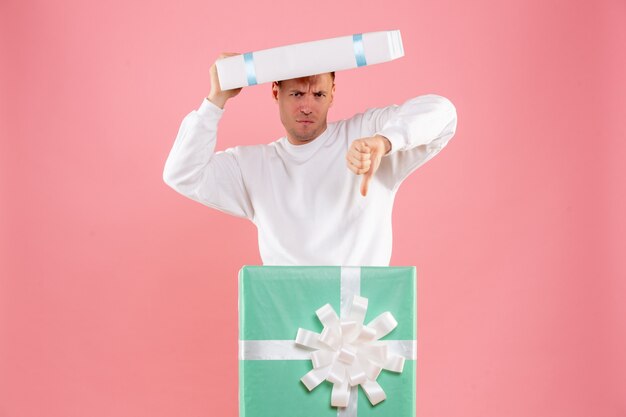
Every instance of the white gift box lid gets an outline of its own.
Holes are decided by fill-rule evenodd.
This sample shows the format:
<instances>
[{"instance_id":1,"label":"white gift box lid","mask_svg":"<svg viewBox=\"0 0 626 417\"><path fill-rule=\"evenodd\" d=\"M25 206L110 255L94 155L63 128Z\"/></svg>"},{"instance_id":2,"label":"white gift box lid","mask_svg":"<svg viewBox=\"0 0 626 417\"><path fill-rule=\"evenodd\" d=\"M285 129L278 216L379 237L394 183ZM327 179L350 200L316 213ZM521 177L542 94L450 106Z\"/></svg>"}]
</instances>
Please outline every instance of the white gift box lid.
<instances>
[{"instance_id":1,"label":"white gift box lid","mask_svg":"<svg viewBox=\"0 0 626 417\"><path fill-rule=\"evenodd\" d=\"M399 30L392 30L351 35L316 41L295 44L257 51L220 59L216 63L221 90L227 90L252 85L301 77L324 73L349 69L391 61L404 56L401 34Z\"/></svg>"}]
</instances>

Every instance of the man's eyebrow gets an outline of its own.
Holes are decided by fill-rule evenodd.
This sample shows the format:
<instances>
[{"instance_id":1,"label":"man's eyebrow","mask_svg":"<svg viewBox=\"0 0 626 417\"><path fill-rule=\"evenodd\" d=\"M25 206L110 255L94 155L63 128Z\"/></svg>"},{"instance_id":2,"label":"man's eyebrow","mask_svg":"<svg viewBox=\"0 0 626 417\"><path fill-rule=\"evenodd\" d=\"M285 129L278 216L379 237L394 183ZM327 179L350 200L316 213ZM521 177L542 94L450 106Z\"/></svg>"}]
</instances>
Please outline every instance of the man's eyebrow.
<instances>
[{"instance_id":1,"label":"man's eyebrow","mask_svg":"<svg viewBox=\"0 0 626 417\"><path fill-rule=\"evenodd\" d=\"M296 92L300 93L304 93L305 92L303 89L293 88L288 91L291 93ZM323 90L317 90L311 92L314 94L327 94L327 90L321 89Z\"/></svg>"}]
</instances>

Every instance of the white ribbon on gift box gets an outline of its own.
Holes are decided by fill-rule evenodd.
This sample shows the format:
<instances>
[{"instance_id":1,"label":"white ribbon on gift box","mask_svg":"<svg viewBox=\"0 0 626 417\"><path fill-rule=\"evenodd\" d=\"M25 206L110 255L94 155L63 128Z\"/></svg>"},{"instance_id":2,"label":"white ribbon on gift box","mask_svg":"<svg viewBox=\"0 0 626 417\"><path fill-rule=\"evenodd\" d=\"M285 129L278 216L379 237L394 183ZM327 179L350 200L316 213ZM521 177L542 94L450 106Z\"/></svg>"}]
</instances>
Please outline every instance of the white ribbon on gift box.
<instances>
[{"instance_id":1,"label":"white ribbon on gift box","mask_svg":"<svg viewBox=\"0 0 626 417\"><path fill-rule=\"evenodd\" d=\"M416 359L416 340L388 340L368 343L369 347L365 349L368 358L373 357L374 361L364 361L373 365L365 367L367 375L360 376L344 372L345 378L341 378L341 365L333 370L334 364L328 363L330 350L326 349L326 344L321 345L324 349L313 352L298 347L295 340L239 340L239 360L312 360L315 368L301 379L310 390L327 378L334 383L332 396L338 404L346 404L338 408L338 417L357 417L358 382L360 383L372 403L376 404L385 398L385 393L375 380L382 369L401 371L405 359ZM359 319L362 325L368 300L360 296L360 267L341 267L341 298L340 303L341 321L330 305L325 305L316 312L326 329L325 341L332 343L332 335L336 333L342 321L356 323L347 325L352 329L347 329L351 334L360 333L358 337L367 338L369 331L361 332L365 327L375 329L374 341L389 333L395 326L395 320L390 313L384 313L365 326L358 327ZM297 339L302 344L317 348L321 347L317 340L324 335L299 329ZM348 345L346 350L334 355L348 360L355 352ZM352 307L352 301L356 299L355 308ZM319 365L316 372L315 363Z\"/></svg>"}]
</instances>

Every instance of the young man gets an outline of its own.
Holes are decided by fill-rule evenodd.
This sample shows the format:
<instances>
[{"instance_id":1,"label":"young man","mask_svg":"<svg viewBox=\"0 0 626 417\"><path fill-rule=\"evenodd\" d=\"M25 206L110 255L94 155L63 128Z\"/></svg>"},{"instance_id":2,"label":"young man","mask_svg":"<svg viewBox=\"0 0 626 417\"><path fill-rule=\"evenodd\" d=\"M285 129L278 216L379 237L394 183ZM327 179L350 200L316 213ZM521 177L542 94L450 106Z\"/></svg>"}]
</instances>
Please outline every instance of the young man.
<instances>
[{"instance_id":1,"label":"young man","mask_svg":"<svg viewBox=\"0 0 626 417\"><path fill-rule=\"evenodd\" d=\"M281 121L286 131L286 136L268 144L232 147L222 152L215 152L218 124L227 101L238 94L242 89L221 91L215 63L211 69L211 91L198 110L192 112L184 119L164 169L164 181L178 192L203 204L233 215L250 219L257 227L260 252L264 265L309 265L388 266L391 255L392 239L391 217L394 198L399 186L408 175L439 152L454 135L456 127L456 111L450 100L434 95L425 95L409 100L402 105L368 110L347 120L327 123L327 113L333 102L335 90L334 73L329 73L272 83L272 95L279 108ZM220 58L232 55L223 53Z\"/></svg>"}]
</instances>

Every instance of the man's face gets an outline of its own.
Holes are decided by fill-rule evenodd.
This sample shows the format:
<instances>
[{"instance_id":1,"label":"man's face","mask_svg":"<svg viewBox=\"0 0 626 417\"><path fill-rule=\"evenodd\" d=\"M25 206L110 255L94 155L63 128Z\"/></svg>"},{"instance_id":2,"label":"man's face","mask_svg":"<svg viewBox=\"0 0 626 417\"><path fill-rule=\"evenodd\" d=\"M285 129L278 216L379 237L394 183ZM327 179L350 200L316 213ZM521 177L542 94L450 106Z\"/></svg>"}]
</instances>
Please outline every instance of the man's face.
<instances>
[{"instance_id":1,"label":"man's face","mask_svg":"<svg viewBox=\"0 0 626 417\"><path fill-rule=\"evenodd\" d=\"M307 143L315 139L327 128L327 112L332 104L335 88L333 79L330 73L318 75L282 81L279 86L275 81L272 86L272 93L279 106L281 121L287 132L287 137L291 143L297 145Z\"/></svg>"}]
</instances>

